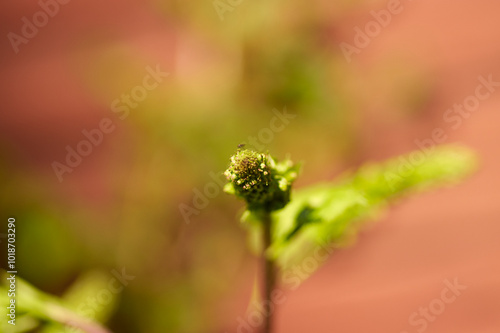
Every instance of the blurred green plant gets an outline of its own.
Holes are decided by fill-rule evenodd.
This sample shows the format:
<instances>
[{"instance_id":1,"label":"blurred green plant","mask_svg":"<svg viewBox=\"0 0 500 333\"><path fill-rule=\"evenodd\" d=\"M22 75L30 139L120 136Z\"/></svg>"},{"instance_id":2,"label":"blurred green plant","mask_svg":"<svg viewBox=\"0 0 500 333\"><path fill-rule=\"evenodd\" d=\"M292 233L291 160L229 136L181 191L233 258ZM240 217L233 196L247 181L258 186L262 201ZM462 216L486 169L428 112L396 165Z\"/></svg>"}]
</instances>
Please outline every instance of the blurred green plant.
<instances>
[{"instance_id":1,"label":"blurred green plant","mask_svg":"<svg viewBox=\"0 0 500 333\"><path fill-rule=\"evenodd\" d=\"M97 272L91 272L81 277L60 298L50 295L39 290L18 276L15 277L15 301L15 325L9 323L4 319L0 325L0 332L16 333L37 331L43 333L69 332L74 333L84 332L91 333L108 333L110 332L99 323L108 320L116 303L116 295L109 293L109 298L106 302L82 311L88 304L89 295L98 295L99 292L108 288L109 277L105 274ZM0 288L0 304L4 309L11 305L9 295L9 286L2 284ZM0 274L4 283L10 275L3 270Z\"/></svg>"},{"instance_id":2,"label":"blurred green plant","mask_svg":"<svg viewBox=\"0 0 500 333\"><path fill-rule=\"evenodd\" d=\"M340 247L359 230L361 220L375 216L393 200L409 193L430 188L434 186L455 183L474 170L476 163L475 155L468 149L457 146L441 146L425 152L420 151L379 164L369 164L361 168L357 172L344 176L339 182L316 185L297 191L291 201L289 195L291 185L297 174L297 167L288 159L278 163L268 154L258 153L248 150L239 150L231 159L231 163L225 174L229 182L225 191L247 201L247 209L243 216L243 221L253 235L252 239L262 239L254 245L254 249L262 256L264 263L264 276L262 298L263 304L271 304L278 269L285 270L309 256L319 246L324 247L333 244ZM268 306L262 332L269 333L272 329L272 309ZM413 154L420 154L421 159L416 162Z\"/></svg>"},{"instance_id":3,"label":"blurred green plant","mask_svg":"<svg viewBox=\"0 0 500 333\"><path fill-rule=\"evenodd\" d=\"M240 148L231 159L231 163L225 174L229 181L225 188L226 192L233 194L247 202L247 208L242 219L253 240L251 248L263 257L265 277L263 299L271 302L271 295L276 283L278 272L286 270L310 256L317 248L334 245L338 248L350 243L366 219L374 219L391 202L404 195L442 185L456 183L474 170L476 163L475 155L468 149L457 146L441 146L425 152L417 152L384 162L367 164L355 172L349 172L335 182L315 185L291 193L291 188L300 168L289 159L278 161L267 153L260 153ZM110 294L110 300L91 311L82 311L82 304L87 304L89 295L96 295L108 286L109 276L99 272L90 272L83 275L59 298L40 291L17 276L16 305L16 327L2 321L1 332L28 332L36 329L41 333L74 332L104 333L109 331L99 324L110 319L117 303L116 294ZM9 305L8 288L5 284L7 273L2 271L2 284L0 288L0 302L5 308ZM270 312L267 317L264 332L271 332L272 317ZM414 164L416 154L420 154L422 158Z\"/></svg>"}]
</instances>

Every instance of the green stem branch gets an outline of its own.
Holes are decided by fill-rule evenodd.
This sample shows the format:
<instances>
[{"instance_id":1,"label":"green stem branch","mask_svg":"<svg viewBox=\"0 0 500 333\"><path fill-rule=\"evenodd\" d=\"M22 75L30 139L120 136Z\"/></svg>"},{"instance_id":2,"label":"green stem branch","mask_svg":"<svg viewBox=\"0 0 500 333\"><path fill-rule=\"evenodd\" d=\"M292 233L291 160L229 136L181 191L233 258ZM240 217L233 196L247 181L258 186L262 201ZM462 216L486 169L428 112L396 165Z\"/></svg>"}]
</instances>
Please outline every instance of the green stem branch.
<instances>
[{"instance_id":1,"label":"green stem branch","mask_svg":"<svg viewBox=\"0 0 500 333\"><path fill-rule=\"evenodd\" d=\"M263 307L268 310L265 314L263 333L272 333L273 313L273 308L271 299L271 295L275 285L276 279L276 269L274 261L266 256L266 250L270 247L272 239L272 220L270 211L265 211L263 217L262 224L263 222L263 248L262 257L264 268L264 277L263 300Z\"/></svg>"}]
</instances>

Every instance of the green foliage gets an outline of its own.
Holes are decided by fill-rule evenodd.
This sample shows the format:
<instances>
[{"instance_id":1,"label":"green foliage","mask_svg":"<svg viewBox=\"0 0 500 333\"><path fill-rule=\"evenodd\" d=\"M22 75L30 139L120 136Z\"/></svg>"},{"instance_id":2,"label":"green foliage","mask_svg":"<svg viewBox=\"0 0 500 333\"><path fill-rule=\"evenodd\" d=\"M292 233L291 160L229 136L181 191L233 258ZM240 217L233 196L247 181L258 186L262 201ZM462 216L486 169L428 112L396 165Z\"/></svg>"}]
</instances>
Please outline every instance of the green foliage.
<instances>
[{"instance_id":1,"label":"green foliage","mask_svg":"<svg viewBox=\"0 0 500 333\"><path fill-rule=\"evenodd\" d=\"M44 293L16 275L16 283L15 301L16 309L16 325L10 325L6 321L2 321L1 331L14 333L27 332L37 328L39 332L46 333L68 332L77 333L87 332L92 333L105 333L110 332L95 321L103 321L108 319L115 303L115 295L109 293L109 298L105 304L99 303L99 307L92 307L89 303L89 297L96 296L108 287L109 277L104 274L95 272L88 274L77 280L69 290L60 298ZM8 285L0 285L0 304L5 309L10 301L8 295ZM7 274L4 270L1 274L2 281L6 281Z\"/></svg>"},{"instance_id":2,"label":"green foliage","mask_svg":"<svg viewBox=\"0 0 500 333\"><path fill-rule=\"evenodd\" d=\"M273 213L273 242L266 252L267 256L277 261L282 269L286 269L307 257L319 246L342 246L348 243L357 232L362 221L374 217L394 199L410 193L441 185L455 183L475 169L476 161L474 154L466 148L455 146L442 146L426 152L416 152L381 163L372 163L362 167L354 173L348 173L336 182L320 184L294 192L291 202L283 209ZM249 223L251 234L261 232L257 223ZM243 218L246 222L256 218L248 211Z\"/></svg>"},{"instance_id":3,"label":"green foliage","mask_svg":"<svg viewBox=\"0 0 500 333\"><path fill-rule=\"evenodd\" d=\"M277 262L281 269L285 270L311 255L318 246L344 246L351 241L365 220L375 217L394 200L410 193L442 185L455 183L473 171L477 162L471 150L456 146L442 146L425 152L416 152L381 163L372 163L362 167L358 171L345 174L340 180L316 185L293 192L289 203L291 185L298 172L298 167L288 159L278 162L271 156L240 149L234 157L226 175L231 181L226 189L247 201L248 208L243 218L247 223L251 234L257 244L262 238L255 236L262 232L260 210L266 207L286 207L273 211L273 236L271 244L265 251L267 257ZM109 332L97 323L104 322L111 316L116 304L116 294L109 293L111 299L95 308L87 304L89 296L96 296L108 287L109 275L97 272L91 272L81 277L59 298L43 293L17 276L16 305L17 315L15 328L2 322L1 331L26 332L36 329L44 333L66 332L68 322L77 327L72 332L87 332L102 333ZM0 285L0 304L6 308L8 300L6 285ZM262 193L266 199L255 205ZM6 281L4 273L1 281Z\"/></svg>"}]
</instances>

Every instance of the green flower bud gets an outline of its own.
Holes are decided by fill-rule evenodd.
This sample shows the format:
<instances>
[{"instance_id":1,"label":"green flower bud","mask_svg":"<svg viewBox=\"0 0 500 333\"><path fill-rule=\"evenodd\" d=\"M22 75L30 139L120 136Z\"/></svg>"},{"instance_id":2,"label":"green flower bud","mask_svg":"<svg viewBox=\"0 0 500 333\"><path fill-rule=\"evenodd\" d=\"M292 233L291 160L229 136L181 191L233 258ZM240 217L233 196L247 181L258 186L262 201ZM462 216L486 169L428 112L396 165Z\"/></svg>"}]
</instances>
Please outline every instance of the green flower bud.
<instances>
[{"instance_id":1,"label":"green flower bud","mask_svg":"<svg viewBox=\"0 0 500 333\"><path fill-rule=\"evenodd\" d=\"M239 150L232 156L230 165L224 173L229 182L225 187L225 191L245 200L250 210L255 210L262 209L270 211L282 208L289 202L291 186L293 181L297 175L297 168L288 160L281 163L277 164L273 158L266 154L256 152L246 149Z\"/></svg>"}]
</instances>

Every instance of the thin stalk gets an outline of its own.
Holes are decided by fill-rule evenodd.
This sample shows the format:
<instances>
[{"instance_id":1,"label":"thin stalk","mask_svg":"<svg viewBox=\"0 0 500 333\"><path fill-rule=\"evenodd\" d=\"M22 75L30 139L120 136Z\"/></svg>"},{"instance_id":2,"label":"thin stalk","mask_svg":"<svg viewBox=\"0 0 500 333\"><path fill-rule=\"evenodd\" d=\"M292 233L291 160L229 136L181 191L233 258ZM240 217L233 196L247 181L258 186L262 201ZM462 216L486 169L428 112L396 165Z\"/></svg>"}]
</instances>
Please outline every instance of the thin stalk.
<instances>
[{"instance_id":1,"label":"thin stalk","mask_svg":"<svg viewBox=\"0 0 500 333\"><path fill-rule=\"evenodd\" d=\"M109 330L99 324L100 323L95 322L76 314L69 310L58 305L51 305L47 310L50 318L54 320L74 328L78 328L88 333L112 333Z\"/></svg>"},{"instance_id":2,"label":"thin stalk","mask_svg":"<svg viewBox=\"0 0 500 333\"><path fill-rule=\"evenodd\" d=\"M265 211L263 215L263 251L262 255L264 276L263 301L263 307L266 311L264 320L263 333L271 333L273 320L274 307L271 302L271 294L274 288L276 279L276 269L274 261L268 258L265 253L271 244L272 236L272 220L270 211Z\"/></svg>"}]
</instances>

